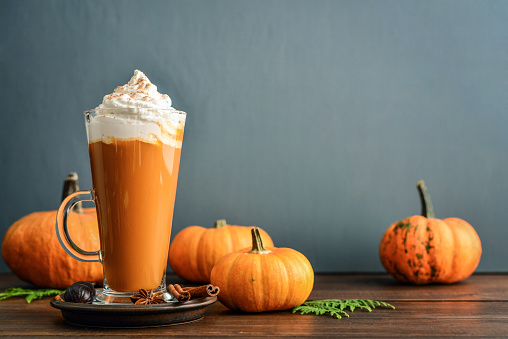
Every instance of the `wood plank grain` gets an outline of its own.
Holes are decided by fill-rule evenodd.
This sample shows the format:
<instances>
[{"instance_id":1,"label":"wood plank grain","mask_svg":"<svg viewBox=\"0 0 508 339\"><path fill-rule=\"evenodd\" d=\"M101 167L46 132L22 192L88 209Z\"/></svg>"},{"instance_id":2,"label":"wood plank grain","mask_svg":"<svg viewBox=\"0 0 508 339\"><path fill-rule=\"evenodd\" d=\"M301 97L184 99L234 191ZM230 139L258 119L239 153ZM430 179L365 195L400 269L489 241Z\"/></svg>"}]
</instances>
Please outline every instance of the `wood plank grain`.
<instances>
[{"instance_id":1,"label":"wood plank grain","mask_svg":"<svg viewBox=\"0 0 508 339\"><path fill-rule=\"evenodd\" d=\"M367 298L388 301L396 306L395 310L378 308L370 312L355 311L347 318L337 319L327 316L293 314L289 311L252 314L233 312L219 303L212 305L201 320L187 324L167 327L136 329L105 329L75 326L65 323L60 312L49 305L49 297L27 304L23 298L12 298L0 302L0 336L97 336L126 336L229 337L271 337L275 336L310 337L404 337L412 336L439 337L502 337L508 335L508 306L507 297L508 275L477 275L460 284L449 285L416 286L402 285L383 275L353 275L331 274L316 276L316 283L311 298L315 299L334 298ZM28 287L11 275L0 275L0 290L14 286ZM169 281L178 281L175 277L169 276Z\"/></svg>"},{"instance_id":2,"label":"wood plank grain","mask_svg":"<svg viewBox=\"0 0 508 339\"><path fill-rule=\"evenodd\" d=\"M436 300L441 301L445 300L454 301L458 300L485 301L508 301L508 291L507 276L499 274L488 274L474 275L462 282L450 285L442 284L423 285L419 286L400 283L388 275L382 274L369 275L365 274L350 275L331 274L316 276L315 287L309 299L325 299L329 298L346 299L350 298L383 300L388 301L402 300L413 301L419 300L423 301Z\"/></svg>"},{"instance_id":3,"label":"wood plank grain","mask_svg":"<svg viewBox=\"0 0 508 339\"><path fill-rule=\"evenodd\" d=\"M386 274L317 274L315 280L314 290L308 299L318 299L335 298L340 299L355 298L385 300L423 300L450 300L475 300L508 301L508 276L500 274L480 274L474 275L462 282L450 285L436 284L418 286L400 283ZM24 287L29 288L34 286L21 281L11 274L0 274L0 290L10 287ZM168 282L186 285L185 281L173 275L168 275Z\"/></svg>"},{"instance_id":4,"label":"wood plank grain","mask_svg":"<svg viewBox=\"0 0 508 339\"><path fill-rule=\"evenodd\" d=\"M349 318L336 319L328 316L303 315L293 314L287 311L252 314L234 312L217 303L209 309L203 319L193 323L168 327L137 329L103 329L79 327L65 323L59 311L51 308L48 300L34 302L29 305L13 301L0 304L0 336L31 335L62 335L66 336L89 335L127 335L202 336L215 337L238 336L342 336L350 337L357 336L395 337L415 336L500 336L508 334L508 304L503 302L397 302L396 310L384 309L376 309L372 312L354 311Z\"/></svg>"}]
</instances>

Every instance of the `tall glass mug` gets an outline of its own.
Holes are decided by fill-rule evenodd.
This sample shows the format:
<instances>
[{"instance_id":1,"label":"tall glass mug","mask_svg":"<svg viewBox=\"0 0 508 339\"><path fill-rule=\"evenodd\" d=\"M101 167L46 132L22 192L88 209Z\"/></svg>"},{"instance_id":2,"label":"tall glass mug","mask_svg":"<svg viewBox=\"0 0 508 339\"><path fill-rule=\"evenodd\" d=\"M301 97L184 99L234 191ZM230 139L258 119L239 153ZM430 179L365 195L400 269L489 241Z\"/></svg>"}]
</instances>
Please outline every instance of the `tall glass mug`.
<instances>
[{"instance_id":1,"label":"tall glass mug","mask_svg":"<svg viewBox=\"0 0 508 339\"><path fill-rule=\"evenodd\" d=\"M130 108L121 110L121 115L115 115L111 109L98 109L86 111L85 118L93 184L93 189L72 194L63 201L57 213L57 234L62 247L74 258L81 261L98 261L102 263L104 274L104 284L103 293L98 296L97 302L130 302L128 297L142 289L164 292L166 300L172 299L166 290L166 271L178 174L186 113L171 109ZM95 203L97 213L101 246L100 251L90 252L80 249L72 240L67 227L68 215L76 202L89 200Z\"/></svg>"}]
</instances>

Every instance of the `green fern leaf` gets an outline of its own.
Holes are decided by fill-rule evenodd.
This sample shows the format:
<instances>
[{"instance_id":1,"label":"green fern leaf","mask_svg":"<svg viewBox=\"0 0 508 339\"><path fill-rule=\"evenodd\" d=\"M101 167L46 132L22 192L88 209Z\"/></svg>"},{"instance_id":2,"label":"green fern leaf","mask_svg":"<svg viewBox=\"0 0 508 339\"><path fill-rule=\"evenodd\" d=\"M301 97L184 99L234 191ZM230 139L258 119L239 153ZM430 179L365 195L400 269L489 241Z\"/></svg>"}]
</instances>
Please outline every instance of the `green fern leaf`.
<instances>
[{"instance_id":1,"label":"green fern leaf","mask_svg":"<svg viewBox=\"0 0 508 339\"><path fill-rule=\"evenodd\" d=\"M28 289L13 287L15 288L8 288L3 292L0 293L0 301L6 299L10 297L21 296L26 296L25 301L29 303L36 299L40 299L45 296L57 295L65 292L64 290L50 289Z\"/></svg>"},{"instance_id":2,"label":"green fern leaf","mask_svg":"<svg viewBox=\"0 0 508 339\"><path fill-rule=\"evenodd\" d=\"M344 316L349 317L349 313L345 312L348 308L350 312L354 312L355 309L358 309L370 312L377 306L384 308L390 308L395 309L394 306L385 302L365 299L347 299L343 300L335 299L326 299L324 300L305 301L302 305L293 308L292 313L300 312L300 314L306 314L313 313L317 315L322 315L327 314L333 317L340 319Z\"/></svg>"}]
</instances>

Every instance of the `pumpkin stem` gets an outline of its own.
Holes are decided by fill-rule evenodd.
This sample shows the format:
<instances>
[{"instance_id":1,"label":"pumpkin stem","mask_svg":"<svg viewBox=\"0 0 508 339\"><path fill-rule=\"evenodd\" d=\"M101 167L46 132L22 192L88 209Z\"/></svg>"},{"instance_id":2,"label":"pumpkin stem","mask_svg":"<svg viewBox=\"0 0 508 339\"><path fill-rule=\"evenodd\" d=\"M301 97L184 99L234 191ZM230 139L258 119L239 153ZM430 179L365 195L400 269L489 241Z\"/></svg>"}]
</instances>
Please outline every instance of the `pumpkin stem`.
<instances>
[{"instance_id":1,"label":"pumpkin stem","mask_svg":"<svg viewBox=\"0 0 508 339\"><path fill-rule=\"evenodd\" d=\"M434 218L435 216L430 196L426 187L423 180L421 180L417 183L417 187L420 197L421 204L422 208L422 213L421 211L422 216L426 217L427 218Z\"/></svg>"},{"instance_id":2,"label":"pumpkin stem","mask_svg":"<svg viewBox=\"0 0 508 339\"><path fill-rule=\"evenodd\" d=\"M216 221L215 220L215 224L214 227L216 228L220 228L226 226L227 224L225 219L220 219Z\"/></svg>"},{"instance_id":3,"label":"pumpkin stem","mask_svg":"<svg viewBox=\"0 0 508 339\"><path fill-rule=\"evenodd\" d=\"M61 201L63 201L66 197L72 193L79 191L78 178L78 174L74 172L70 172L72 173L69 173L64 182ZM82 205L81 201L75 205L73 211L79 213L83 213Z\"/></svg>"},{"instance_id":4,"label":"pumpkin stem","mask_svg":"<svg viewBox=\"0 0 508 339\"><path fill-rule=\"evenodd\" d=\"M251 229L252 237L252 250L247 253L264 254L271 253L271 251L266 249L264 246L259 229L258 227L255 227Z\"/></svg>"}]
</instances>

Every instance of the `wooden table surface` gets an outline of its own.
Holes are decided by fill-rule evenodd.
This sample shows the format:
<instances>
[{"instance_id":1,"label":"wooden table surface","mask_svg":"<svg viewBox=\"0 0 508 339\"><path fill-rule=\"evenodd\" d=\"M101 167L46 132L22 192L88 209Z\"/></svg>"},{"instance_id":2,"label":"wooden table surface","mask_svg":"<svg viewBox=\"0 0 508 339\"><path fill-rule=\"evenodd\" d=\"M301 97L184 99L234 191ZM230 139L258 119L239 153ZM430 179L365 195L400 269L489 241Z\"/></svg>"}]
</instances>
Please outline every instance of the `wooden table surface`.
<instances>
[{"instance_id":1,"label":"wooden table surface","mask_svg":"<svg viewBox=\"0 0 508 339\"><path fill-rule=\"evenodd\" d=\"M470 337L508 337L508 274L484 274L474 275L463 282L452 285L411 286L399 283L387 275L345 274L321 274L316 276L314 289L309 299L369 299L385 301L394 305L396 309L375 309L371 312L354 311L349 318L338 319L327 316L304 315L294 314L288 311L253 314L232 312L218 302L208 308L203 319L191 323L174 326L136 329L106 329L74 326L66 323L63 319L60 311L51 307L49 297L27 304L23 298L10 298L0 302L0 336L121 336L236 337L292 336L297 337L406 337L410 336L439 337L461 336ZM31 287L9 274L2 274L0 278L0 292L9 287ZM175 283L182 281L174 276L168 276L168 282Z\"/></svg>"}]
</instances>

